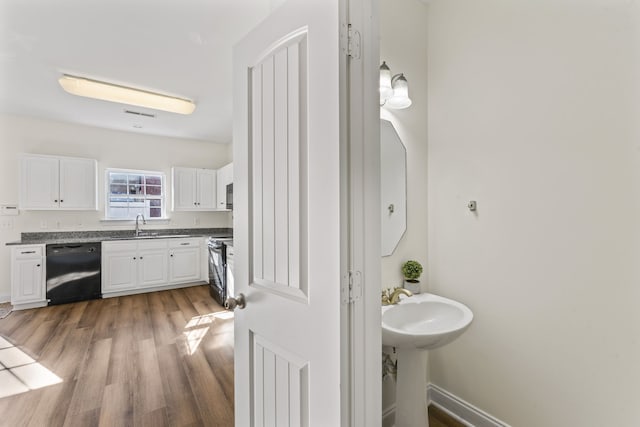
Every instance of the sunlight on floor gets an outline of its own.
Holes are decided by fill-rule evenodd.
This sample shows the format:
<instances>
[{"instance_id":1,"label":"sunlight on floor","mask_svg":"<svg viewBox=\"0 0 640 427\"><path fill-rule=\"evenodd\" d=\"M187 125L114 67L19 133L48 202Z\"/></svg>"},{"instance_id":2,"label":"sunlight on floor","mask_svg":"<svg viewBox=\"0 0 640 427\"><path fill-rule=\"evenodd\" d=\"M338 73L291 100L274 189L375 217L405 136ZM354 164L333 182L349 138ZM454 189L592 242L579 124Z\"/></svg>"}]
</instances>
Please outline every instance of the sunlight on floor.
<instances>
[{"instance_id":1,"label":"sunlight on floor","mask_svg":"<svg viewBox=\"0 0 640 427\"><path fill-rule=\"evenodd\" d=\"M225 311L220 311L222 312L210 313L205 315L192 317L187 324L183 333L188 354L193 355L199 346L209 329L209 325L213 323L216 319L223 320L231 319L235 316L233 312Z\"/></svg>"},{"instance_id":2,"label":"sunlight on floor","mask_svg":"<svg viewBox=\"0 0 640 427\"><path fill-rule=\"evenodd\" d=\"M63 380L2 337L0 335L0 398L18 394L56 384L63 382Z\"/></svg>"}]
</instances>

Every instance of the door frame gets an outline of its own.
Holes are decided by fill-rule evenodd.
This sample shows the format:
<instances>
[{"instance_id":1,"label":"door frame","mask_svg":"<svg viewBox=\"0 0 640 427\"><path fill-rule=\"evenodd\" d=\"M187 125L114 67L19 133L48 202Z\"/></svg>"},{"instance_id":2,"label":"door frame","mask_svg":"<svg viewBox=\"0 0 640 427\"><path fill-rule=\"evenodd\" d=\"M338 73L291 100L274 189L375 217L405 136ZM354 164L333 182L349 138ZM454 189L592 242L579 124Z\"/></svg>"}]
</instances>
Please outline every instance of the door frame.
<instances>
[{"instance_id":1,"label":"door frame","mask_svg":"<svg viewBox=\"0 0 640 427\"><path fill-rule=\"evenodd\" d=\"M378 0L343 0L341 6L341 107L341 139L347 143L342 144L342 173L344 177L341 198L343 208L341 225L347 238L341 242L344 266L341 271L350 272L343 280L342 288L347 291L351 285L353 297L351 303L343 303L341 311L342 345L342 384L347 384L342 394L342 426L380 426L382 421L381 364L381 315L380 304L381 278L380 169L380 136L379 125L380 115L378 90L379 80L379 15ZM351 53L349 49L349 29L351 33Z\"/></svg>"}]
</instances>

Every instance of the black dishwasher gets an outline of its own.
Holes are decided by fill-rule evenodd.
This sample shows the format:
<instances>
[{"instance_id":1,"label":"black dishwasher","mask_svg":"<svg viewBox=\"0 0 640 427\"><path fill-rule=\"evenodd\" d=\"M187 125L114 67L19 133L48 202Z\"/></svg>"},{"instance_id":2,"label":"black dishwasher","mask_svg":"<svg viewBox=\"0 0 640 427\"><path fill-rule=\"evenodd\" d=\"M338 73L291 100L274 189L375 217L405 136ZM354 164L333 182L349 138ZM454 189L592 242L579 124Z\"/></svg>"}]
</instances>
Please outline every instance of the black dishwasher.
<instances>
[{"instance_id":1,"label":"black dishwasher","mask_svg":"<svg viewBox=\"0 0 640 427\"><path fill-rule=\"evenodd\" d=\"M60 304L91 299L101 298L101 243L58 244L51 244L46 246L46 295L50 305Z\"/></svg>"}]
</instances>

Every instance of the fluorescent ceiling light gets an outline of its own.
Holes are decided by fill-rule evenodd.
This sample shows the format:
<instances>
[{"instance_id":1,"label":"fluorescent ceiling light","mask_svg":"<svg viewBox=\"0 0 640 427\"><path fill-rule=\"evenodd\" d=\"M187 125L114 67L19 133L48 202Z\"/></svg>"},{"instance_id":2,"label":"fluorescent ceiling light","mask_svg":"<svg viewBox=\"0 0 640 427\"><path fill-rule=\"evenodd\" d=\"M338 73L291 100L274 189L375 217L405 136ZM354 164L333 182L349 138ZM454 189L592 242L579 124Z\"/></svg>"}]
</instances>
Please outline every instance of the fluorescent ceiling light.
<instances>
[{"instance_id":1,"label":"fluorescent ceiling light","mask_svg":"<svg viewBox=\"0 0 640 427\"><path fill-rule=\"evenodd\" d=\"M120 103L181 114L190 114L194 111L196 106L192 101L146 91L107 83L68 75L63 75L59 80L60 84L65 91L72 94L85 97Z\"/></svg>"}]
</instances>

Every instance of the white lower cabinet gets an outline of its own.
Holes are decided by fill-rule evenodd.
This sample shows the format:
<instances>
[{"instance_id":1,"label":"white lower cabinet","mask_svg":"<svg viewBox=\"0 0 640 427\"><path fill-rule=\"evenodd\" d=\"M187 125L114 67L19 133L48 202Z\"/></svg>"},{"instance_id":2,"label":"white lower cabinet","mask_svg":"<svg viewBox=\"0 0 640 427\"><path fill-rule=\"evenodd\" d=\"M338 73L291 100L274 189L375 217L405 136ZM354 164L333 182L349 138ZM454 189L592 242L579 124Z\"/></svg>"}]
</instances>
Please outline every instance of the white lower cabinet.
<instances>
[{"instance_id":1,"label":"white lower cabinet","mask_svg":"<svg viewBox=\"0 0 640 427\"><path fill-rule=\"evenodd\" d=\"M102 242L102 294L135 289L138 281L137 242L132 242L125 241L121 242Z\"/></svg>"},{"instance_id":2,"label":"white lower cabinet","mask_svg":"<svg viewBox=\"0 0 640 427\"><path fill-rule=\"evenodd\" d=\"M129 240L102 243L102 288L103 296L118 295L149 291L153 288L168 287L172 285L196 282L202 280L201 269L201 256L202 246L200 238L179 238L171 239ZM191 272L195 267L196 275Z\"/></svg>"},{"instance_id":3,"label":"white lower cabinet","mask_svg":"<svg viewBox=\"0 0 640 427\"><path fill-rule=\"evenodd\" d=\"M145 246L141 241L140 245L139 256L138 282L140 287L148 287L152 286L163 285L167 283L168 275L168 270L167 265L168 261L166 245L162 248L144 247Z\"/></svg>"},{"instance_id":4,"label":"white lower cabinet","mask_svg":"<svg viewBox=\"0 0 640 427\"><path fill-rule=\"evenodd\" d=\"M200 239L193 238L181 239L169 242L169 281L172 283L180 283L198 280L201 278L201 251Z\"/></svg>"},{"instance_id":5,"label":"white lower cabinet","mask_svg":"<svg viewBox=\"0 0 640 427\"><path fill-rule=\"evenodd\" d=\"M39 307L47 305L46 297L45 266L45 245L30 245L28 246L16 246L12 248L11 279L11 302L15 309Z\"/></svg>"}]
</instances>

